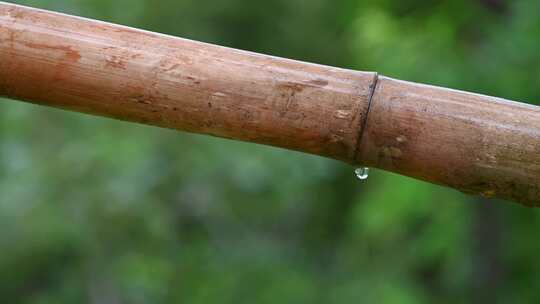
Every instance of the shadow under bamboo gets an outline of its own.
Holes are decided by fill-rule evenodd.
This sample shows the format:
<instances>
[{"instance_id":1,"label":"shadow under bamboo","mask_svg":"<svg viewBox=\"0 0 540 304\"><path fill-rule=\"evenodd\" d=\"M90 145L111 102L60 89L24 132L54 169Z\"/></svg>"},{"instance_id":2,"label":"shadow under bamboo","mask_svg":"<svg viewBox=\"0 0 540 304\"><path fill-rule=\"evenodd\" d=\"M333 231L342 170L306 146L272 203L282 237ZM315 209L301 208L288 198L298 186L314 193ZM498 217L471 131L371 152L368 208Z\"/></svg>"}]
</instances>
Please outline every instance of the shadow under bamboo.
<instances>
[{"instance_id":1,"label":"shadow under bamboo","mask_svg":"<svg viewBox=\"0 0 540 304\"><path fill-rule=\"evenodd\" d=\"M0 95L39 104L75 111L180 130L276 146L337 159L352 164L375 167L458 189L463 192L512 200L528 206L540 206L540 107L476 94L391 79L372 72L360 72L301 62L232 49L77 17L0 2Z\"/></svg>"}]
</instances>

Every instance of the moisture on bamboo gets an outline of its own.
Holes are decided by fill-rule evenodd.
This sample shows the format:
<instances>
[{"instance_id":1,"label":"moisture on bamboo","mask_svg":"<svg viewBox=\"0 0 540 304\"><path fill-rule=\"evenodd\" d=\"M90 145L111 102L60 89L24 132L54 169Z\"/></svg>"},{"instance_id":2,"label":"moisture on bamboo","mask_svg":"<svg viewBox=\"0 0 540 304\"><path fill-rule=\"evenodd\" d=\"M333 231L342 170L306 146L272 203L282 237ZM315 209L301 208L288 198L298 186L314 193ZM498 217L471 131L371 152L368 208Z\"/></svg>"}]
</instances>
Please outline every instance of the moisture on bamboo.
<instances>
[{"instance_id":1,"label":"moisture on bamboo","mask_svg":"<svg viewBox=\"0 0 540 304\"><path fill-rule=\"evenodd\" d=\"M0 2L0 95L48 106L180 130L276 146L324 156L363 166L375 167L458 189L463 192L513 200L528 206L540 206L540 107L476 94L396 80L369 72L359 72L262 55L193 41L102 22Z\"/></svg>"}]
</instances>

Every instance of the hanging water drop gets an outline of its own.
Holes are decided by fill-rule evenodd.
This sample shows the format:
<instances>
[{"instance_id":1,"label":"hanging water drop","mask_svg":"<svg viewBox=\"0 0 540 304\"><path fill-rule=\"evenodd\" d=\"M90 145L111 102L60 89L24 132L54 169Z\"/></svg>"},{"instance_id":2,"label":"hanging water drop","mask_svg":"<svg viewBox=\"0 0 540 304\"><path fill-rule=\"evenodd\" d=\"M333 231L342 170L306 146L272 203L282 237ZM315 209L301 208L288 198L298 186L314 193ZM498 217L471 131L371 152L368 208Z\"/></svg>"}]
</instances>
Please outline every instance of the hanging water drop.
<instances>
[{"instance_id":1,"label":"hanging water drop","mask_svg":"<svg viewBox=\"0 0 540 304\"><path fill-rule=\"evenodd\" d=\"M355 171L356 176L361 180L366 180L369 176L369 168L365 167L361 168L357 168Z\"/></svg>"}]
</instances>

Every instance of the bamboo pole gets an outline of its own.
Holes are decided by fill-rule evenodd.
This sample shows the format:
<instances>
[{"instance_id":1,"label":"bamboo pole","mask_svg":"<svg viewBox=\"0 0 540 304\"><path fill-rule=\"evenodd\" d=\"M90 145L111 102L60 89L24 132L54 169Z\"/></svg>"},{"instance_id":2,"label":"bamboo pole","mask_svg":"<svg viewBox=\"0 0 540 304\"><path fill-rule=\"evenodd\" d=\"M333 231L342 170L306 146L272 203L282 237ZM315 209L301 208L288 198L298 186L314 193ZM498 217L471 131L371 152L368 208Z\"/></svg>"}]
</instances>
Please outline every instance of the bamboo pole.
<instances>
[{"instance_id":1,"label":"bamboo pole","mask_svg":"<svg viewBox=\"0 0 540 304\"><path fill-rule=\"evenodd\" d=\"M384 169L457 189L468 193L513 200L528 206L540 206L540 107L459 91L396 80L368 72L360 72L272 57L173 37L102 22L0 2L0 95L39 104L75 111L180 130L276 146L324 156L355 164Z\"/></svg>"}]
</instances>

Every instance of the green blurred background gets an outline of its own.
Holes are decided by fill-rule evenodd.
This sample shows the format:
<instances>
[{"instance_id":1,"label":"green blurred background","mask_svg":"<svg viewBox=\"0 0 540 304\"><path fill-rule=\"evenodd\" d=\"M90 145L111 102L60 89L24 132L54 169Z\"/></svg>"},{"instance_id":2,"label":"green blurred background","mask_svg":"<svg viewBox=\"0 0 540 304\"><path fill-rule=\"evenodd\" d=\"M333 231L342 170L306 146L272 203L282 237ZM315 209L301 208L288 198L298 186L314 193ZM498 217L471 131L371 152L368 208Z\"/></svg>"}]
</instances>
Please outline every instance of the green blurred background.
<instances>
[{"instance_id":1,"label":"green blurred background","mask_svg":"<svg viewBox=\"0 0 540 304\"><path fill-rule=\"evenodd\" d=\"M531 303L540 301L540 212L514 204L470 197L448 189L376 170L365 183L355 179L352 167L311 155L104 119L0 99L0 300L9 303L418 303ZM346 68L377 71L388 76L466 90L534 103L540 101L540 2L536 0L466 0L444 1L406 0L339 1L333 0L182 0L41 0L13 2L94 18L232 47Z\"/></svg>"}]
</instances>

